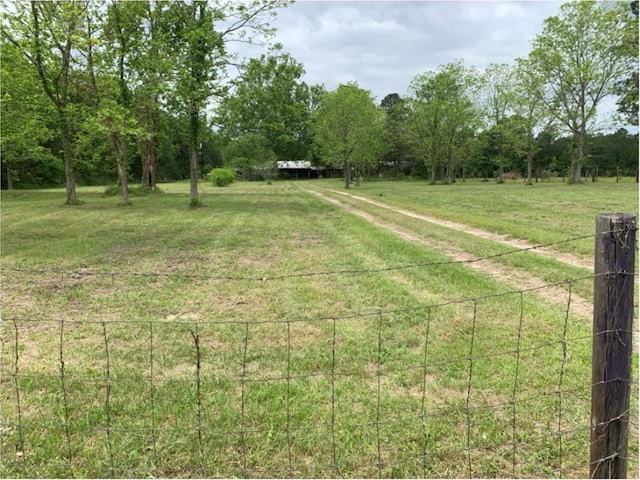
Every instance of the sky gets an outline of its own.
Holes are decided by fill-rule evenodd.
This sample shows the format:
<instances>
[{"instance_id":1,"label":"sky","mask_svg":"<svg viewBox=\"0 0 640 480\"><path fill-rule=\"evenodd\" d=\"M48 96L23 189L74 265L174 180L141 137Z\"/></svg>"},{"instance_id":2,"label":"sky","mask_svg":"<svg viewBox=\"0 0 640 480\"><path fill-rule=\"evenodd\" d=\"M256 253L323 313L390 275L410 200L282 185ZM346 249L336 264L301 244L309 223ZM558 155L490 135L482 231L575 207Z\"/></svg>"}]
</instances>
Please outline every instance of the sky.
<instances>
[{"instance_id":1,"label":"sky","mask_svg":"<svg viewBox=\"0 0 640 480\"><path fill-rule=\"evenodd\" d=\"M531 49L531 42L542 30L544 19L558 13L561 1L499 1L495 0L473 1L334 1L299 0L292 5L278 11L278 17L272 25L277 29L274 41L283 44L283 50L305 66L306 73L304 80L309 84L324 84L328 90L333 90L341 83L357 81L360 87L370 90L379 102L389 93L397 93L404 96L412 79L417 75L458 59L463 59L465 64L483 70L489 63L512 63L518 57L525 57Z\"/></svg>"},{"instance_id":2,"label":"sky","mask_svg":"<svg viewBox=\"0 0 640 480\"><path fill-rule=\"evenodd\" d=\"M539 0L432 0L396 1L366 0L355 1L335 0L298 0L291 5L278 11L277 18L271 24L277 30L271 44L282 43L282 50L304 65L306 73L302 79L308 84L323 84L328 91L334 90L341 82L356 81L360 87L371 91L378 104L387 94L409 95L409 85L416 76L461 58L467 67L475 67L480 73L491 63L513 64L516 58L528 56L535 37L542 32L545 19L560 13L560 7L565 1ZM607 97L599 105L595 128L599 131L613 131L621 126L615 118L617 107L615 97ZM267 48L238 43L232 46L241 58L257 57L268 52ZM635 132L638 128L625 126Z\"/></svg>"}]
</instances>

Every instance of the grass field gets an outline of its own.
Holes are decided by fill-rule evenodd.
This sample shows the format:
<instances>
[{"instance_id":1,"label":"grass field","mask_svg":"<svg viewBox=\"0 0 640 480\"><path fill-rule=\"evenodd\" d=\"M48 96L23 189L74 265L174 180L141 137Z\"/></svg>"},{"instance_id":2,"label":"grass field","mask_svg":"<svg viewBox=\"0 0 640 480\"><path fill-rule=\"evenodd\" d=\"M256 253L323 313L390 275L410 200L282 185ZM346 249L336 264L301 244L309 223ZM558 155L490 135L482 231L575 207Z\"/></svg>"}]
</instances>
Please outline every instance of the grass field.
<instances>
[{"instance_id":1,"label":"grass field","mask_svg":"<svg viewBox=\"0 0 640 480\"><path fill-rule=\"evenodd\" d=\"M338 179L306 182L239 183L223 188L201 185L204 208L189 210L188 184L161 184L162 194L133 197L133 207L118 206L117 197L102 197L102 188L80 188L81 207L65 207L61 190L2 192L2 477L23 477L584 477L588 475L590 422L591 320L587 307L593 292L592 263L595 214L638 210L638 186L633 182L574 185L458 183L450 186L430 186L421 182L367 182L345 195ZM512 245L476 234L474 229L545 246L551 257L531 250L515 253ZM629 474L637 476L637 390L634 386ZM423 220L422 216L454 221L466 227L450 228ZM563 254L579 260L571 265L563 260ZM385 203L385 209L362 199Z\"/></svg>"}]
</instances>

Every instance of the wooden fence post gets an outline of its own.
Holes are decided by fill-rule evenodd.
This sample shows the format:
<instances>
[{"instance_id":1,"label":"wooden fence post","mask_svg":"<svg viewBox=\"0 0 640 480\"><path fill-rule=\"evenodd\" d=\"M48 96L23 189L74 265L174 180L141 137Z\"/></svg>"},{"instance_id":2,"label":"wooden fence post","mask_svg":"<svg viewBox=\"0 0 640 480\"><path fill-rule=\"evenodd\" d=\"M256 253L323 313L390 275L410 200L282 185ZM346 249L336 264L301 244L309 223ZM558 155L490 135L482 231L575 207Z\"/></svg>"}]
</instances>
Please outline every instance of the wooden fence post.
<instances>
[{"instance_id":1,"label":"wooden fence post","mask_svg":"<svg viewBox=\"0 0 640 480\"><path fill-rule=\"evenodd\" d=\"M626 478L627 469L632 342L636 216L629 214L597 214L596 222L594 300L592 372L591 433L590 478Z\"/></svg>"}]
</instances>

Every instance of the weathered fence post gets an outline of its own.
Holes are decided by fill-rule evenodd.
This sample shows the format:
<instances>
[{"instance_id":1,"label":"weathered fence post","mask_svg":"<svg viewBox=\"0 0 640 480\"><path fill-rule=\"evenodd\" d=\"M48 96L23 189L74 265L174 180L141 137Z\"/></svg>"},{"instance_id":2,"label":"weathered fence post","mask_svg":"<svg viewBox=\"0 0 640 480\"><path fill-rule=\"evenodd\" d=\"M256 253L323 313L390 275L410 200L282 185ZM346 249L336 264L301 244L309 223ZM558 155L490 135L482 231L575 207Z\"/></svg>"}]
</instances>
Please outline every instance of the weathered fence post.
<instances>
[{"instance_id":1,"label":"weathered fence post","mask_svg":"<svg viewBox=\"0 0 640 480\"><path fill-rule=\"evenodd\" d=\"M619 213L597 215L596 222L594 300L592 373L591 435L590 478L625 478L627 473L627 457L631 371L635 247L636 215Z\"/></svg>"}]
</instances>

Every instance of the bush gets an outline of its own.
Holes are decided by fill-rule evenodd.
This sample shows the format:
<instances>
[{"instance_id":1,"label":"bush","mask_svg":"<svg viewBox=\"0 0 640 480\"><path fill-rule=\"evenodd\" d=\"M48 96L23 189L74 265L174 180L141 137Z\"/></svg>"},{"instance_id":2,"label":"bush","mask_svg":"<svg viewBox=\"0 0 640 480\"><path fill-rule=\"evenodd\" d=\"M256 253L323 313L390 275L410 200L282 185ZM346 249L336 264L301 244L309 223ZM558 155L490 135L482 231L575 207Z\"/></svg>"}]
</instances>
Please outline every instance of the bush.
<instances>
[{"instance_id":1,"label":"bush","mask_svg":"<svg viewBox=\"0 0 640 480\"><path fill-rule=\"evenodd\" d=\"M236 175L234 169L224 168L215 168L210 173L210 177L211 181L214 186L223 187L229 185L235 181Z\"/></svg>"},{"instance_id":2,"label":"bush","mask_svg":"<svg viewBox=\"0 0 640 480\"><path fill-rule=\"evenodd\" d=\"M103 196L108 197L121 195L121 189L119 185L110 185L105 188L103 195Z\"/></svg>"}]
</instances>

